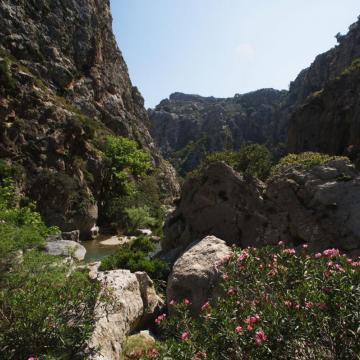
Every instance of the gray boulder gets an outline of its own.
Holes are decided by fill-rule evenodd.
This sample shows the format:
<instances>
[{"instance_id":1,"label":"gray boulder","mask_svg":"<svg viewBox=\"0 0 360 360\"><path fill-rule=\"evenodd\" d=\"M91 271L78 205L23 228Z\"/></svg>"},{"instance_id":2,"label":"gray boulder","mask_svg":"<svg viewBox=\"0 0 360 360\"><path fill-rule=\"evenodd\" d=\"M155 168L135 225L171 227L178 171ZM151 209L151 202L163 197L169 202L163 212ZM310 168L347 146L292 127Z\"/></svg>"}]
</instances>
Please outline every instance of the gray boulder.
<instances>
[{"instance_id":1,"label":"gray boulder","mask_svg":"<svg viewBox=\"0 0 360 360\"><path fill-rule=\"evenodd\" d=\"M47 242L45 246L45 250L49 255L69 257L73 257L75 259L80 261L84 260L86 253L85 247L78 243L73 241L65 240L60 240L54 241Z\"/></svg>"},{"instance_id":2,"label":"gray boulder","mask_svg":"<svg viewBox=\"0 0 360 360\"><path fill-rule=\"evenodd\" d=\"M203 238L208 235L214 235L224 240L228 244L235 244L246 247L251 244L258 243L267 220L262 213L263 205L262 193L264 189L264 184L254 178L246 178L241 174L236 172L226 164L220 162L210 166L201 177L190 179L184 184L180 200L176 209L167 220L164 228L165 238L162 242L162 248L166 251L179 247L183 249L190 244Z\"/></svg>"},{"instance_id":3,"label":"gray boulder","mask_svg":"<svg viewBox=\"0 0 360 360\"><path fill-rule=\"evenodd\" d=\"M99 263L95 263L90 270L90 277L95 280L99 281L102 289L100 294L111 298L107 301L99 300L95 308L95 314L96 322L94 331L88 345L90 349L94 349L98 348L99 352L91 359L96 360L104 360L117 359L121 358L126 337L132 333L143 324L144 319L148 320L151 314L157 315L157 310L162 304L162 300L157 296L151 280L145 273L138 273L134 274L127 270L118 270L102 272L98 271Z\"/></svg>"},{"instance_id":4,"label":"gray boulder","mask_svg":"<svg viewBox=\"0 0 360 360\"><path fill-rule=\"evenodd\" d=\"M174 212L167 219L164 230L165 238L162 243L165 252L178 254L180 250L208 235L214 235L224 240L228 245L235 244L242 247L275 244L281 240L295 247L308 243L310 251L321 251L325 249L335 247L347 253L356 255L360 250L360 174L348 160L339 158L318 166L303 166L295 163L284 167L264 183L252 178L247 178L222 163L214 164L207 169L202 177L188 180L184 185L181 197Z\"/></svg>"},{"instance_id":5,"label":"gray boulder","mask_svg":"<svg viewBox=\"0 0 360 360\"><path fill-rule=\"evenodd\" d=\"M219 294L219 283L221 279L221 272L216 264L231 254L231 249L226 245L224 241L219 239L214 236L208 236L199 242L190 246L185 252L175 263L171 274L168 281L167 292L167 297L168 301L174 300L178 302L183 301L186 297L190 302L191 311L196 314L200 311L202 305L209 299Z\"/></svg>"}]
</instances>

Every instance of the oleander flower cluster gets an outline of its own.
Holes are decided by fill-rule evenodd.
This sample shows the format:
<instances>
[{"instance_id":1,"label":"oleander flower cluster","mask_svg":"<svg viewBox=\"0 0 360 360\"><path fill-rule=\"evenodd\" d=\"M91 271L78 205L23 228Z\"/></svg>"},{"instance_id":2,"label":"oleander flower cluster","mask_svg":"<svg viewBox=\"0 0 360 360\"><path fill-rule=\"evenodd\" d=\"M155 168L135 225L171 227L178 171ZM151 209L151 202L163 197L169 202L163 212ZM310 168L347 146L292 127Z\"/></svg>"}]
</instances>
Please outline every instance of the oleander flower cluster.
<instances>
[{"instance_id":1,"label":"oleander flower cluster","mask_svg":"<svg viewBox=\"0 0 360 360\"><path fill-rule=\"evenodd\" d=\"M296 248L287 246L283 241L276 246L270 246L261 248L233 249L233 253L215 265L223 273L222 296L204 303L198 316L191 316L190 303L187 299L175 299L171 301L171 315L161 315L155 320L159 333L159 338L156 357L160 359L207 359L212 360L241 359L356 359L360 351L360 258L348 258L337 249L329 249L312 255L306 244Z\"/></svg>"}]
</instances>

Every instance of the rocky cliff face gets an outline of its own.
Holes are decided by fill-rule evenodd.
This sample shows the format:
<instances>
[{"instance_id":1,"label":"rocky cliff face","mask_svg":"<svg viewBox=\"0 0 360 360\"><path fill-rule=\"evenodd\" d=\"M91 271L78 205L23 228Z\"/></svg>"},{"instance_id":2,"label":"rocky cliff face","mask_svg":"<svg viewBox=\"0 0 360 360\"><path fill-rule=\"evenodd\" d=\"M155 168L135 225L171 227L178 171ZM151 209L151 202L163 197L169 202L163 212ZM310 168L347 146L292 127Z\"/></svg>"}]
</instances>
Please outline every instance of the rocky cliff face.
<instances>
[{"instance_id":1,"label":"rocky cliff face","mask_svg":"<svg viewBox=\"0 0 360 360\"><path fill-rule=\"evenodd\" d=\"M99 146L106 135L113 134L128 137L135 140L145 149L151 153L155 165L160 169L158 178L164 192L171 196L177 192L177 186L173 170L160 156L147 129L148 120L143 100L138 90L131 84L126 65L116 44L112 29L112 23L109 0L49 0L23 1L3 0L0 5L0 157L22 169L24 191L37 201L40 210L48 223L58 225L64 230L79 229L86 232L95 222L98 215L98 204L104 168L104 163Z\"/></svg>"},{"instance_id":2,"label":"rocky cliff face","mask_svg":"<svg viewBox=\"0 0 360 360\"><path fill-rule=\"evenodd\" d=\"M290 152L300 152L308 150L317 151L333 154L345 154L350 156L354 161L359 162L360 145L358 137L359 131L359 110L360 104L359 99L360 87L360 20L351 26L348 34L339 38L339 45L328 52L319 56L309 69L305 70L291 86L290 93L296 102L302 102L291 118L289 124L289 133L288 146Z\"/></svg>"},{"instance_id":3,"label":"rocky cliff face","mask_svg":"<svg viewBox=\"0 0 360 360\"><path fill-rule=\"evenodd\" d=\"M255 92L223 99L178 93L172 94L169 99L164 100L153 110L149 110L149 114L151 125L150 131L158 144L165 158L169 159L183 175L197 166L207 153L229 149L238 149L244 142L252 142L266 144L271 147L285 139L285 134L279 131L276 120L280 109L286 99L287 92L270 89L263 89Z\"/></svg>"}]
</instances>

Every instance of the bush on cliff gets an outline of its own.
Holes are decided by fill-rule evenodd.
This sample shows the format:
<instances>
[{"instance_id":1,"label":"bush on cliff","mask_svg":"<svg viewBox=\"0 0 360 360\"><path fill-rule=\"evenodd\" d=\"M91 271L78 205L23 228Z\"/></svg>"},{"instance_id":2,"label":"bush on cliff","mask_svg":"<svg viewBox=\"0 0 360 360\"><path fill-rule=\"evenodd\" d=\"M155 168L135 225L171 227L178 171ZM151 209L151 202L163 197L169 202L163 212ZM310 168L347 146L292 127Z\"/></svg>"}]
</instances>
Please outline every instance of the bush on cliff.
<instances>
[{"instance_id":1,"label":"bush on cliff","mask_svg":"<svg viewBox=\"0 0 360 360\"><path fill-rule=\"evenodd\" d=\"M221 161L234 168L234 170L244 173L246 175L250 175L258 178L262 180L265 180L269 174L272 165L271 154L269 150L264 145L254 144L245 144L237 151L232 150L210 153L202 162L198 168L191 173L192 176L199 176L207 167L213 163Z\"/></svg>"},{"instance_id":2,"label":"bush on cliff","mask_svg":"<svg viewBox=\"0 0 360 360\"><path fill-rule=\"evenodd\" d=\"M189 307L186 301L174 305L172 316L161 315L155 322L160 325L162 341L158 343L158 347L147 354L132 354L132 359L140 358L177 359L206 359L210 360L241 359L253 360L266 359L317 359L358 359L360 354L360 261L341 256L338 250L330 249L315 255L308 254L305 245L303 249L296 251L279 243L279 247L266 247L259 249L234 250L233 255L216 265L224 273L223 294L218 300L205 303L199 316L195 318L190 316Z\"/></svg>"},{"instance_id":3,"label":"bush on cliff","mask_svg":"<svg viewBox=\"0 0 360 360\"><path fill-rule=\"evenodd\" d=\"M334 156L326 154L314 152L303 152L305 153L293 154L289 154L282 158L271 170L271 174L275 175L279 174L285 170L290 167L295 167L301 169L307 169L314 166L326 164L334 160L350 160L346 157L340 156Z\"/></svg>"}]
</instances>

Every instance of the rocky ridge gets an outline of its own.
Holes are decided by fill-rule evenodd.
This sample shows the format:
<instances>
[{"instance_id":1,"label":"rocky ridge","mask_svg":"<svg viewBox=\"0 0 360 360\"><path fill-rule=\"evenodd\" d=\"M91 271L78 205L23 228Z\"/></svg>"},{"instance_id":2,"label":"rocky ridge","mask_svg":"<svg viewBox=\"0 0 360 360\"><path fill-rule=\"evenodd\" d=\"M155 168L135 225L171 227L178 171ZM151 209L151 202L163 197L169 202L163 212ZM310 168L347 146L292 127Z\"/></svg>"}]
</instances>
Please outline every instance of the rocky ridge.
<instances>
[{"instance_id":1,"label":"rocky ridge","mask_svg":"<svg viewBox=\"0 0 360 360\"><path fill-rule=\"evenodd\" d=\"M150 130L152 135L157 142L165 158L169 159L183 175L197 166L207 153L229 149L239 149L243 143L250 142L266 144L273 149L286 138L278 131L276 120L279 112L287 96L287 92L270 89L263 89L254 92L229 98L202 97L197 95L190 95L179 93L172 94L169 98L164 100L153 110L148 111L151 124Z\"/></svg>"}]
</instances>

